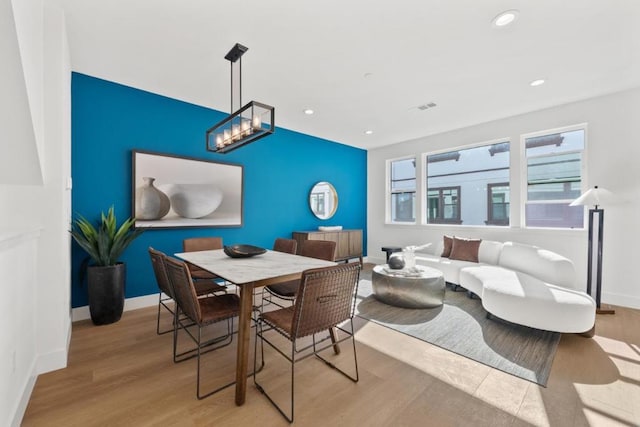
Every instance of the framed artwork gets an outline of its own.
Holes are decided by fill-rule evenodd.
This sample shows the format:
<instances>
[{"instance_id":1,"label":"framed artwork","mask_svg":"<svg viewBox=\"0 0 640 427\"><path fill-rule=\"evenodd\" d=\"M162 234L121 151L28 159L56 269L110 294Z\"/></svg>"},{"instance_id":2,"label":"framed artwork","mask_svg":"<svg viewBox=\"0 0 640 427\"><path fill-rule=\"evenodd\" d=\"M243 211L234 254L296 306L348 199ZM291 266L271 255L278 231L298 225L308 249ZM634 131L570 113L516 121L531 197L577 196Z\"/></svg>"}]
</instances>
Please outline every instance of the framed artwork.
<instances>
[{"instance_id":1,"label":"framed artwork","mask_svg":"<svg viewBox=\"0 0 640 427\"><path fill-rule=\"evenodd\" d=\"M132 154L132 214L136 219L136 227L153 228L198 227L241 227L243 222L243 165L223 163L193 158L146 151L134 150Z\"/></svg>"}]
</instances>

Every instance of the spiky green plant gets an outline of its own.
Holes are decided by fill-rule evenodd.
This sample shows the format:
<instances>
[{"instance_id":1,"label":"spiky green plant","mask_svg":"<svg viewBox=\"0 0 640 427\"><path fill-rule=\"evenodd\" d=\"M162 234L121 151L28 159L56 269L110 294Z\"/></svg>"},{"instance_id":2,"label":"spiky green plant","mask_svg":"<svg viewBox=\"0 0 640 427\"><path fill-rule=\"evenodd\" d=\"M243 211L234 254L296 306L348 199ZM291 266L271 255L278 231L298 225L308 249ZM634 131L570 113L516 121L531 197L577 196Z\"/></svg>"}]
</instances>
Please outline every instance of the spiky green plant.
<instances>
[{"instance_id":1,"label":"spiky green plant","mask_svg":"<svg viewBox=\"0 0 640 427\"><path fill-rule=\"evenodd\" d=\"M133 229L135 218L129 218L118 228L113 206L111 206L106 215L102 211L100 224L96 227L84 217L80 216L74 220L71 232L74 239L88 254L96 266L109 266L116 265L120 256L124 251L143 231L141 228Z\"/></svg>"}]
</instances>

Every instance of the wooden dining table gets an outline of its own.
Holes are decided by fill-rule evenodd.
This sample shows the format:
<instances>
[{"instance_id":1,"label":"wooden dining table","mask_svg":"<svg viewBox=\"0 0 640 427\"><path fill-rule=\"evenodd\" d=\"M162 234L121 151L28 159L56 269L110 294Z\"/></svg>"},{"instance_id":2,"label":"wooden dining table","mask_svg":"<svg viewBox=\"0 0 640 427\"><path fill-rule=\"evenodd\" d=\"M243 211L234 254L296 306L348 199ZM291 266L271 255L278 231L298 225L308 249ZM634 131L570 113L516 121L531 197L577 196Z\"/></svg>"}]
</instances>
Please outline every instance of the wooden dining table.
<instances>
[{"instance_id":1,"label":"wooden dining table","mask_svg":"<svg viewBox=\"0 0 640 427\"><path fill-rule=\"evenodd\" d=\"M302 271L313 268L318 268L336 265L335 262L306 257L268 250L263 254L245 258L232 258L226 255L223 249L203 251L176 253L175 256L210 272L221 278L238 286L240 293L240 306L236 363L236 386L235 403L239 406L245 403L250 340L251 314L253 309L253 290L257 288L300 278Z\"/></svg>"}]
</instances>

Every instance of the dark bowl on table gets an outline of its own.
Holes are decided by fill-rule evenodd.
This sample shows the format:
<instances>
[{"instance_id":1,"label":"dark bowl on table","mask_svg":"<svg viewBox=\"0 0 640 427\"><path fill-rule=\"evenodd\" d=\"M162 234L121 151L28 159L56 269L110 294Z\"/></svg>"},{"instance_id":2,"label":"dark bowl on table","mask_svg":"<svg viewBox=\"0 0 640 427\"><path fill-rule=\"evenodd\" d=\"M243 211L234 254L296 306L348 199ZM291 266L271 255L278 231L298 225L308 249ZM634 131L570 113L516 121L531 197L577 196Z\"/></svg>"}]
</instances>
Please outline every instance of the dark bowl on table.
<instances>
[{"instance_id":1,"label":"dark bowl on table","mask_svg":"<svg viewBox=\"0 0 640 427\"><path fill-rule=\"evenodd\" d=\"M262 254L266 253L266 249L259 247L251 245L239 244L235 244L237 245L224 246L223 249L226 255L233 258L244 258Z\"/></svg>"}]
</instances>

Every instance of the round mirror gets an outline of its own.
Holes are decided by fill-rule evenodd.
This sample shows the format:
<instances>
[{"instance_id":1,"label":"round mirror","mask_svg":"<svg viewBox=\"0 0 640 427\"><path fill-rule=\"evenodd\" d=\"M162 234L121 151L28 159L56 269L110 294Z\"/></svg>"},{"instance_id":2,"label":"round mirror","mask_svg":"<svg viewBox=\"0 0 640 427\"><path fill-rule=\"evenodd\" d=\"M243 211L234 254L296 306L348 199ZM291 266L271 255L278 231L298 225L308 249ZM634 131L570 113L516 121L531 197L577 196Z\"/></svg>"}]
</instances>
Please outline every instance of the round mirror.
<instances>
[{"instance_id":1,"label":"round mirror","mask_svg":"<svg viewBox=\"0 0 640 427\"><path fill-rule=\"evenodd\" d=\"M316 217L323 220L331 218L336 212L338 204L338 196L334 187L328 182L317 182L311 190L309 196L309 203L311 210Z\"/></svg>"}]
</instances>

